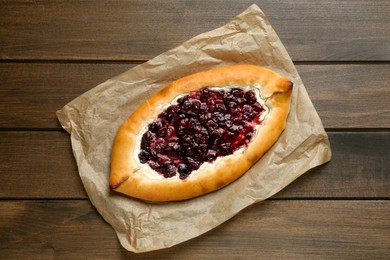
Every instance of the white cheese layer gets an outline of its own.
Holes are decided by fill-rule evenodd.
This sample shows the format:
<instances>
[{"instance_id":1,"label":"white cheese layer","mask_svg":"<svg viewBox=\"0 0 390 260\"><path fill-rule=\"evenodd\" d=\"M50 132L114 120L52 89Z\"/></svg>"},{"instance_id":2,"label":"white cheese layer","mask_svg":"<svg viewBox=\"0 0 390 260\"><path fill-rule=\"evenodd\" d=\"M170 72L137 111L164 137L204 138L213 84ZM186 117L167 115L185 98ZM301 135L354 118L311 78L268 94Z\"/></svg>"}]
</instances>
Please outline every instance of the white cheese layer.
<instances>
[{"instance_id":1,"label":"white cheese layer","mask_svg":"<svg viewBox=\"0 0 390 260\"><path fill-rule=\"evenodd\" d=\"M139 134L137 135L134 152L133 156L136 163L136 167L134 169L134 174L140 173L146 175L150 179L166 179L163 175L157 172L150 167L147 163L143 164L139 161L138 155L140 152L141 141L142 137L148 129L150 123L154 122L157 119L155 118L148 122L145 122ZM267 107L265 98L262 97L261 92L260 86L256 84L252 86L247 86L233 85L222 87L214 87L208 88L214 90L228 90L234 88L239 88L245 90L245 91L252 90L254 91L258 102L263 106L264 110L260 116L260 120L263 121L267 116L270 112L270 108ZM206 162L202 163L198 170L191 172L187 178L194 177L198 172L203 170L206 168L214 168L224 159L244 152L245 146L235 151L234 153L227 156L220 156L216 158L213 162ZM177 100L182 97L189 94L185 93L179 95L173 99L170 103L160 107L159 106L158 113L159 114L169 107L169 106L177 104ZM255 126L254 133L252 140L256 137L258 127L260 127L260 123ZM168 179L174 180L179 178L179 174L177 172L176 175Z\"/></svg>"}]
</instances>

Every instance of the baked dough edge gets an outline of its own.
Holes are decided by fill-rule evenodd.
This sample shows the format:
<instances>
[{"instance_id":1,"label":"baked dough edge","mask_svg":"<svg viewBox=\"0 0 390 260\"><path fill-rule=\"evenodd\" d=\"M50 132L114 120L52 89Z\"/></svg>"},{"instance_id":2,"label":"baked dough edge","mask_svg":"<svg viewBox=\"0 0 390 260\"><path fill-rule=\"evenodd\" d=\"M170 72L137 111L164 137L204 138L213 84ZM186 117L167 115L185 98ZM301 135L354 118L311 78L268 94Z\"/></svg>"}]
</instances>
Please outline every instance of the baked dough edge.
<instances>
[{"instance_id":1,"label":"baked dough edge","mask_svg":"<svg viewBox=\"0 0 390 260\"><path fill-rule=\"evenodd\" d=\"M111 171L109 183L110 187L116 191L142 200L159 202L184 200L196 197L219 189L233 182L241 176L264 155L277 140L285 128L290 106L293 83L288 79L268 69L254 65L245 64L241 65L233 65L221 67L193 74L177 80L166 86L138 107L125 121L118 130L113 146L111 157ZM156 118L160 112L159 107L169 103L177 96L207 86L226 86L233 85L247 85L252 86L259 83L262 96L266 101L266 105L271 109L269 113L257 129L257 133L242 153L235 154L227 156L213 168L209 167L197 172L195 176L190 176L183 180L177 178L151 179L137 171L134 167L136 163L133 155L137 136L146 122Z\"/></svg>"}]
</instances>

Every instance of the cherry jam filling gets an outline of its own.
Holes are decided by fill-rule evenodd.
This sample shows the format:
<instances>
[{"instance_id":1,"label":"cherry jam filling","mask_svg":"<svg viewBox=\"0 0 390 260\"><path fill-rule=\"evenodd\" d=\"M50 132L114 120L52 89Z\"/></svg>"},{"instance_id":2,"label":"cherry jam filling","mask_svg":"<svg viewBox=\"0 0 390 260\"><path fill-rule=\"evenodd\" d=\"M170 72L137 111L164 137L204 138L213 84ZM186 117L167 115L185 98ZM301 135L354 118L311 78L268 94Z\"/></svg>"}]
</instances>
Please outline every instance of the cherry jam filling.
<instances>
[{"instance_id":1,"label":"cherry jam filling","mask_svg":"<svg viewBox=\"0 0 390 260\"><path fill-rule=\"evenodd\" d=\"M159 114L157 119L149 125L141 140L141 148L138 156L141 163L146 163L153 169L167 178L173 177L178 173L181 180L189 176L191 172L197 170L203 162L211 162L220 156L226 156L247 145L250 141L254 133L255 125L261 123L260 116L264 110L263 106L259 103L254 92L250 90L246 91L238 88L233 88L225 91L221 90L213 90L206 87L188 94L178 99L176 104L169 106L166 110Z\"/></svg>"}]
</instances>

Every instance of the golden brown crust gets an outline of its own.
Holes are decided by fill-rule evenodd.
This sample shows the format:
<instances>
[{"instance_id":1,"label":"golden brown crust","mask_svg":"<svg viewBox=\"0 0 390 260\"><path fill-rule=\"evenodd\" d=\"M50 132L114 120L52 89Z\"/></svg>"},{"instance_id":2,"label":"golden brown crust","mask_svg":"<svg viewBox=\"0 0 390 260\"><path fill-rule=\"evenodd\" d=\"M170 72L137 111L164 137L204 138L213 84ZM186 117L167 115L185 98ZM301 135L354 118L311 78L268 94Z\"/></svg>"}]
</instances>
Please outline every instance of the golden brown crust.
<instances>
[{"instance_id":1,"label":"golden brown crust","mask_svg":"<svg viewBox=\"0 0 390 260\"><path fill-rule=\"evenodd\" d=\"M232 65L201 72L181 78L168 85L145 102L125 121L118 131L113 147L111 159L111 165L110 188L130 196L150 201L173 201L189 199L217 190L229 184L241 176L255 163L260 159L263 155L276 141L284 129L290 106L290 100L293 83L287 79L270 70L254 65ZM137 157L134 156L136 139L147 122L155 119L161 111L161 107L170 103L176 96L207 86L225 86L233 84L247 86L260 85L262 96L266 101L266 105L270 108L270 112L257 130L257 133L242 153L237 153L222 158L220 162L209 167L201 167L196 173L183 180L176 178L150 179L138 166Z\"/></svg>"}]
</instances>

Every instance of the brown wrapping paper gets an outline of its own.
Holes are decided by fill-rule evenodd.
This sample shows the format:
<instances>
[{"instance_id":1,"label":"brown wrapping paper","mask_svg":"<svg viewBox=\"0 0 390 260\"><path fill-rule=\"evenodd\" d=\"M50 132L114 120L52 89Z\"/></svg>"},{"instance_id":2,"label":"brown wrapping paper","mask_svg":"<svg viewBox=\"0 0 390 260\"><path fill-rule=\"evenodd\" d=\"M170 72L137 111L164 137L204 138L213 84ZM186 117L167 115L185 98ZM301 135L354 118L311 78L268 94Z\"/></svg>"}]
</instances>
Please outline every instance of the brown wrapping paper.
<instances>
[{"instance_id":1,"label":"brown wrapping paper","mask_svg":"<svg viewBox=\"0 0 390 260\"><path fill-rule=\"evenodd\" d=\"M283 45L264 14L256 5L252 5L241 14L224 26L197 36L177 47L162 54L99 85L70 102L56 114L64 129L70 133L73 152L76 159L81 179L91 201L101 215L114 229L123 247L134 252L142 252L166 248L198 236L221 224L250 205L269 198L311 168L329 161L331 157L330 145L322 124L309 98L297 71ZM288 78L294 82L291 108L286 128L275 145L242 177L223 189L188 201L164 203L148 203L110 191L108 183L110 171L110 160L111 148L118 128L134 109L160 89L175 79L200 71L236 63L255 64L269 68Z\"/></svg>"}]
</instances>

